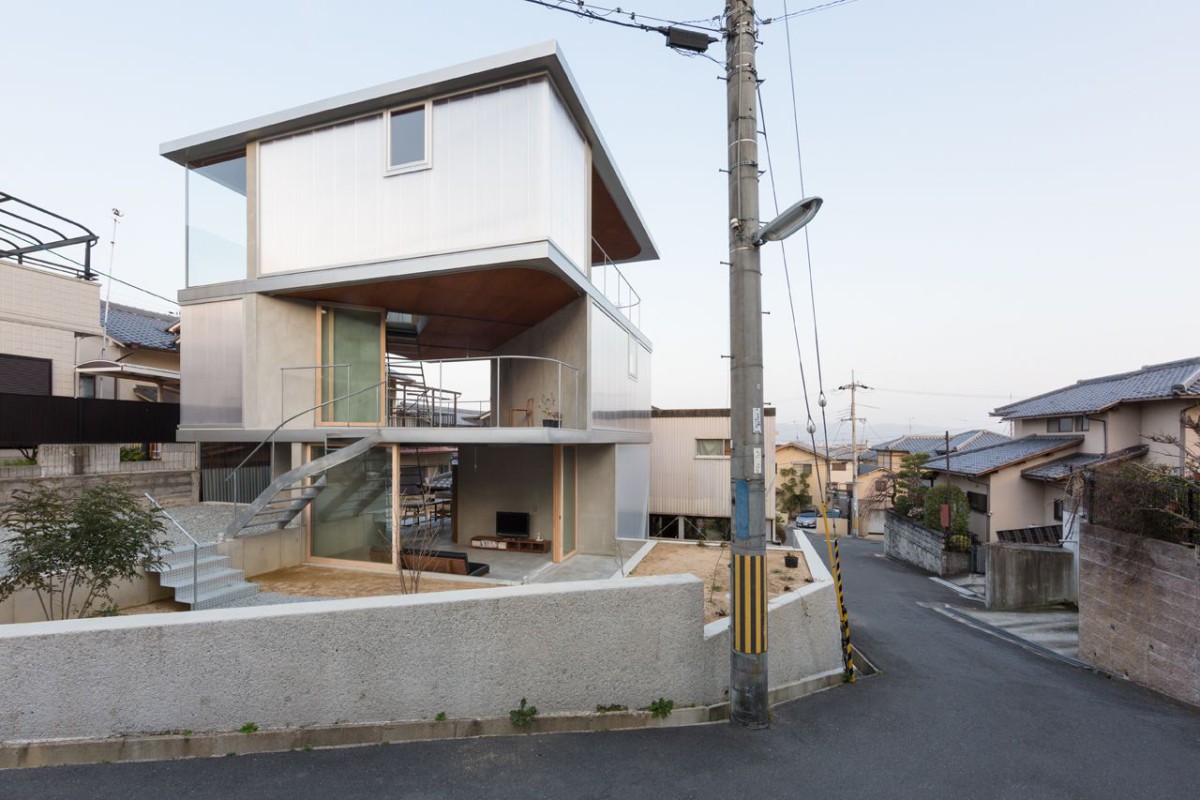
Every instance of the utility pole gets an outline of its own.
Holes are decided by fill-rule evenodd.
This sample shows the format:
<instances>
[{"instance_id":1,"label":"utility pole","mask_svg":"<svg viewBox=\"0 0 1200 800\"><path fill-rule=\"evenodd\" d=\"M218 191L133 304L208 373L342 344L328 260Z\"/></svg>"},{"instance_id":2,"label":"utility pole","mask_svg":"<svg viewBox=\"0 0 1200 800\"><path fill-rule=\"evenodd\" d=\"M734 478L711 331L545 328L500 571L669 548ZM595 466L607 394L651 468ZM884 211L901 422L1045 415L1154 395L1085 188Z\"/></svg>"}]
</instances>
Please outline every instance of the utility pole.
<instances>
[{"instance_id":1,"label":"utility pole","mask_svg":"<svg viewBox=\"0 0 1200 800\"><path fill-rule=\"evenodd\" d=\"M758 138L755 18L753 0L726 0L730 297L731 361L731 476L734 516L732 547L732 587L730 714L732 723L751 728L766 728L769 722L766 613L766 557L762 345L760 256L756 245L759 235Z\"/></svg>"},{"instance_id":2,"label":"utility pole","mask_svg":"<svg viewBox=\"0 0 1200 800\"><path fill-rule=\"evenodd\" d=\"M852 371L852 380L850 384L839 387L839 390L849 390L851 394L850 420L852 424L852 470L850 486L850 537L855 537L859 536L858 527L858 502L857 483L858 471L857 430L856 389L870 389L870 387L856 382L853 369Z\"/></svg>"}]
</instances>

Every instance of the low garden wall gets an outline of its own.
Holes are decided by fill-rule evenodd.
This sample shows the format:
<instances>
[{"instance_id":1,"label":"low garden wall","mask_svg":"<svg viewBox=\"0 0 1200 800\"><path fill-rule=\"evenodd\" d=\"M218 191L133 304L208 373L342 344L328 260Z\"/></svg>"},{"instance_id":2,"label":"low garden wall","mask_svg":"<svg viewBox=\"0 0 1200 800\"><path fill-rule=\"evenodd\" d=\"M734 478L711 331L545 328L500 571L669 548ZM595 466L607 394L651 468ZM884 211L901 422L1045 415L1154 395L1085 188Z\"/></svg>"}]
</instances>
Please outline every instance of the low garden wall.
<instances>
[{"instance_id":1,"label":"low garden wall","mask_svg":"<svg viewBox=\"0 0 1200 800\"><path fill-rule=\"evenodd\" d=\"M153 461L121 462L119 445L44 445L39 448L37 465L13 467L0 467L0 505L7 503L15 491L32 489L39 485L56 487L74 495L90 486L114 480L124 481L138 494L148 492L164 505L199 502L199 474L196 468L196 445L189 443L165 443L160 446L161 458Z\"/></svg>"},{"instance_id":2,"label":"low garden wall","mask_svg":"<svg viewBox=\"0 0 1200 800\"><path fill-rule=\"evenodd\" d=\"M966 573L970 570L970 554L944 550L944 533L928 529L914 521L901 516L889 510L886 515L884 530L885 553L890 557L940 576L954 575Z\"/></svg>"},{"instance_id":3,"label":"low garden wall","mask_svg":"<svg viewBox=\"0 0 1200 800\"><path fill-rule=\"evenodd\" d=\"M988 610L1009 610L1040 607L1076 602L1073 575L1075 558L1072 552L1058 547L996 542L987 545L987 563L985 585L986 606Z\"/></svg>"},{"instance_id":4,"label":"low garden wall","mask_svg":"<svg viewBox=\"0 0 1200 800\"><path fill-rule=\"evenodd\" d=\"M0 733L5 741L176 731L229 731L249 722L268 728L429 719L443 712L450 718L504 717L524 697L542 713L591 711L598 705L645 706L661 696L680 706L722 702L728 680L728 623L723 632L703 625L703 582L689 575L463 590L451 593L381 597L168 614L78 620L0 627L0 649L5 653L4 692L0 697ZM832 584L826 579L770 603L770 682L774 690L801 683L813 689L836 681L841 665Z\"/></svg>"},{"instance_id":5,"label":"low garden wall","mask_svg":"<svg viewBox=\"0 0 1200 800\"><path fill-rule=\"evenodd\" d=\"M1123 532L1083 522L1080 527L1079 604L1079 657L1102 669L1194 705L1200 705L1200 549Z\"/></svg>"}]
</instances>

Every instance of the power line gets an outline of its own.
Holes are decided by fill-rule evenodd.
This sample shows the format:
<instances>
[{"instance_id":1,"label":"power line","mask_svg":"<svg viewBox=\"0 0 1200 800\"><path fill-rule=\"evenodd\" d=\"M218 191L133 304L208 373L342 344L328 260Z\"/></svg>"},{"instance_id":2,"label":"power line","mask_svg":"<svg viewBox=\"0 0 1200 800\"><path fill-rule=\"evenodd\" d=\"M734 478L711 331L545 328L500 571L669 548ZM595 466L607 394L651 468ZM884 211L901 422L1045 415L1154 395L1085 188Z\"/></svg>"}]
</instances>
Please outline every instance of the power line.
<instances>
[{"instance_id":1,"label":"power line","mask_svg":"<svg viewBox=\"0 0 1200 800\"><path fill-rule=\"evenodd\" d=\"M664 19L625 10L621 8L608 8L587 3L580 0L560 0L556 3L543 0L524 0L550 9L566 12L582 18L651 32L666 33L666 29L659 26L647 25L636 21L642 19L677 27L683 27L715 33L724 33L720 28L697 24L711 20L680 21ZM629 22L611 18L614 16L628 17ZM710 19L720 21L719 15Z\"/></svg>"},{"instance_id":2,"label":"power line","mask_svg":"<svg viewBox=\"0 0 1200 800\"><path fill-rule=\"evenodd\" d=\"M91 272L112 281L169 303L175 306L180 305L177 301L123 280L114 277L92 266ZM47 255L52 255L80 268L85 267L81 262L51 250ZM25 260L34 262L52 268L60 266L41 259L26 258Z\"/></svg>"},{"instance_id":3,"label":"power line","mask_svg":"<svg viewBox=\"0 0 1200 800\"><path fill-rule=\"evenodd\" d=\"M811 14L830 9L839 6L857 2L857 0L832 0L829 2L788 13L786 1L785 4L785 14L777 17L760 19L760 25L766 25L781 21L785 22L793 18Z\"/></svg>"}]
</instances>

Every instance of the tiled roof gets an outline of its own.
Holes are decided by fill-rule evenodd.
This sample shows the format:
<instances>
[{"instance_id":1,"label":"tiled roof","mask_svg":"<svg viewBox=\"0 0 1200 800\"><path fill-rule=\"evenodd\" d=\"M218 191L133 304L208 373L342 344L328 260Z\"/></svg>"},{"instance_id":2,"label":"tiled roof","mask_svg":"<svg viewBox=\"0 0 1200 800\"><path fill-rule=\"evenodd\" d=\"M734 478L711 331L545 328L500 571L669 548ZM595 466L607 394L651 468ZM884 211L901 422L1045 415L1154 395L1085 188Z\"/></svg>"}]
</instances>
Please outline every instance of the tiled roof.
<instances>
[{"instance_id":1,"label":"tiled roof","mask_svg":"<svg viewBox=\"0 0 1200 800\"><path fill-rule=\"evenodd\" d=\"M1015 419L1091 413L1106 409L1123 402L1200 396L1200 356L1189 359L1144 367L1136 371L1080 381L1073 385L997 408L992 414L1007 419Z\"/></svg>"},{"instance_id":2,"label":"tiled roof","mask_svg":"<svg viewBox=\"0 0 1200 800\"><path fill-rule=\"evenodd\" d=\"M1101 454L1076 453L1022 471L1021 475L1026 478L1045 481L1056 481L1066 478L1073 472L1086 468L1142 456L1149 451L1148 445L1135 445L1107 455Z\"/></svg>"},{"instance_id":3,"label":"tiled roof","mask_svg":"<svg viewBox=\"0 0 1200 800\"><path fill-rule=\"evenodd\" d=\"M1051 436L1031 435L988 446L951 454L948 460L943 456L930 459L922 466L930 470L973 476L989 473L1009 464L1020 462L1035 456L1046 454L1077 445L1084 440L1082 436Z\"/></svg>"},{"instance_id":4,"label":"tiled roof","mask_svg":"<svg viewBox=\"0 0 1200 800\"><path fill-rule=\"evenodd\" d=\"M908 435L873 446L875 451L894 451L912 453L929 453L933 454L944 453L946 449L945 437L936 435ZM950 452L956 452L983 447L1010 441L1010 437L997 433L980 429L973 429L950 436Z\"/></svg>"},{"instance_id":5,"label":"tiled roof","mask_svg":"<svg viewBox=\"0 0 1200 800\"><path fill-rule=\"evenodd\" d=\"M178 338L167 329L179 322L179 318L171 315L158 313L113 303L108 306L108 335L123 345L165 351L179 352ZM102 304L100 323L104 324L104 308Z\"/></svg>"}]
</instances>

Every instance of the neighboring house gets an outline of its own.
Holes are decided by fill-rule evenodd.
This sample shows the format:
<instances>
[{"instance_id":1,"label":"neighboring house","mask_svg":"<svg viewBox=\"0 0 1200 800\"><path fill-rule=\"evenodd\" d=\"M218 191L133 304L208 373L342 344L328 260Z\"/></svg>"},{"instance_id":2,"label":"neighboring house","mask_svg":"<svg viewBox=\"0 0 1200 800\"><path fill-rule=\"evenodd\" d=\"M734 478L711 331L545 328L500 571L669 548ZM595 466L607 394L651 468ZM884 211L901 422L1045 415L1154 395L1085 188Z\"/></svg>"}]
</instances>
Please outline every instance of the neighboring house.
<instances>
[{"instance_id":1,"label":"neighboring house","mask_svg":"<svg viewBox=\"0 0 1200 800\"><path fill-rule=\"evenodd\" d=\"M75 365L79 362L79 345L85 338L100 335L100 289L97 283L70 269L57 271L0 260L0 393L71 397L76 397Z\"/></svg>"},{"instance_id":2,"label":"neighboring house","mask_svg":"<svg viewBox=\"0 0 1200 800\"><path fill-rule=\"evenodd\" d=\"M731 434L729 409L653 409L651 413L650 532L652 536L676 538L706 538L729 534L731 513ZM776 472L773 450L767 447L764 454L764 474L767 484L765 509L769 532L774 521ZM776 408L765 408L764 441L771 442L775 437Z\"/></svg>"},{"instance_id":3,"label":"neighboring house","mask_svg":"<svg viewBox=\"0 0 1200 800\"><path fill-rule=\"evenodd\" d=\"M579 553L614 554L617 536L645 537L648 523L651 344L639 327L640 301L614 264L657 259L655 247L555 42L551 42L241 122L163 145L161 154L187 170L187 288L181 291L182 440L249 452L265 440L275 482L225 533L232 537L285 525L303 509L307 562L389 569L401 557L410 518L422 519L422 491L403 476L424 473L450 447L456 452L450 498L439 492L437 512L453 521L447 548L463 551L500 532L542 540L555 562Z\"/></svg>"},{"instance_id":4,"label":"neighboring house","mask_svg":"<svg viewBox=\"0 0 1200 800\"><path fill-rule=\"evenodd\" d=\"M100 316L103 333L98 337L89 337L80 343L79 397L179 403L179 317L114 303L102 305Z\"/></svg>"},{"instance_id":5,"label":"neighboring house","mask_svg":"<svg viewBox=\"0 0 1200 800\"><path fill-rule=\"evenodd\" d=\"M814 497L814 504L819 503L818 492L818 481L815 473L819 470L820 483L830 497L849 492L854 479L852 475L852 454L848 446L831 446L827 457L825 451L819 446L815 451L811 445L799 442L788 442L775 447L776 474L785 469L795 469L799 475L807 476L809 493Z\"/></svg>"},{"instance_id":6,"label":"neighboring house","mask_svg":"<svg viewBox=\"0 0 1200 800\"><path fill-rule=\"evenodd\" d=\"M1177 446L1156 441L1171 436L1196 447L1195 434L1182 423L1200 414L1200 357L1144 367L1135 371L1080 381L1073 385L997 408L992 414L1012 423L1016 437L1008 443L951 454L948 464L943 457L932 458L925 467L967 491L971 509L971 529L982 541L995 540L999 531L1063 524L1067 480L1076 471L1118 461L1133 461L1179 469L1183 463L1182 451Z\"/></svg>"},{"instance_id":7,"label":"neighboring house","mask_svg":"<svg viewBox=\"0 0 1200 800\"><path fill-rule=\"evenodd\" d=\"M930 455L958 452L991 445L1007 441L1010 437L995 432L979 429L974 429L950 435L948 449L945 435L906 435L872 446L877 455L877 464L879 468L893 472L899 471L904 457L916 453L924 453Z\"/></svg>"}]
</instances>

